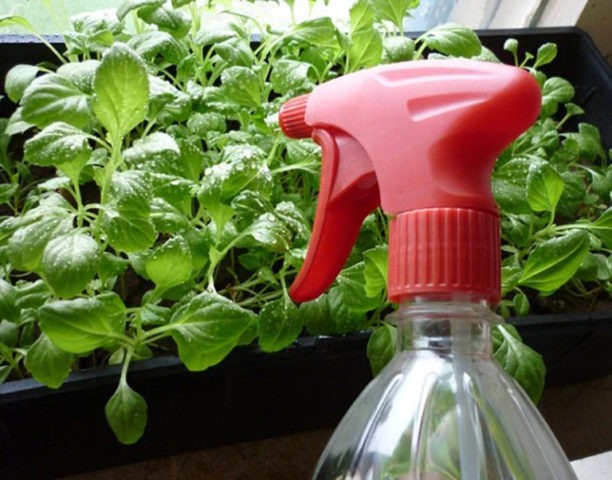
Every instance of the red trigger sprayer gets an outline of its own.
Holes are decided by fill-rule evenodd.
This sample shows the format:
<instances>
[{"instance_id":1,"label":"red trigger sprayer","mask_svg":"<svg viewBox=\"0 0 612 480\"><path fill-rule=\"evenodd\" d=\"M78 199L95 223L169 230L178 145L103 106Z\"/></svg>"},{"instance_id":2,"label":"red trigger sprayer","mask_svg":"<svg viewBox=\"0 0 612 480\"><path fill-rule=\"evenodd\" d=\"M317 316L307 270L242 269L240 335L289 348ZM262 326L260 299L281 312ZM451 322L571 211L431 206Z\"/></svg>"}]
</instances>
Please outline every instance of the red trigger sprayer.
<instances>
[{"instance_id":1,"label":"red trigger sprayer","mask_svg":"<svg viewBox=\"0 0 612 480\"><path fill-rule=\"evenodd\" d=\"M314 479L474 480L479 479L561 480L576 478L567 459L541 416L521 388L492 359L490 327L502 321L487 306L500 300L500 249L498 212L490 188L490 178L496 156L537 119L542 93L533 77L521 69L498 64L462 60L410 61L378 67L344 76L317 87L311 94L292 99L282 107L279 118L282 131L291 138L312 137L322 148L321 184L312 237L304 264L289 293L295 301L308 301L323 293L341 270L357 237L364 218L379 206L390 216L388 293L391 300L401 305L390 319L398 325L398 353L357 399L332 436L316 468Z\"/></svg>"}]
</instances>

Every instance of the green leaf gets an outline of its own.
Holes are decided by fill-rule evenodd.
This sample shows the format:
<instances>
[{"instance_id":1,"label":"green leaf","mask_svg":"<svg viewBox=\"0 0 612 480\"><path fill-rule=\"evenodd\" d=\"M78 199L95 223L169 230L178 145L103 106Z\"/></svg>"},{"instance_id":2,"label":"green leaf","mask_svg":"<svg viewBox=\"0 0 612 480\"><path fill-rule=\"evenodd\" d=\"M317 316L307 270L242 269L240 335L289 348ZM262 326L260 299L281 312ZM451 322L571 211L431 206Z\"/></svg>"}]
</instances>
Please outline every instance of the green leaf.
<instances>
[{"instance_id":1,"label":"green leaf","mask_svg":"<svg viewBox=\"0 0 612 480\"><path fill-rule=\"evenodd\" d=\"M78 354L87 353L97 348L106 348L114 345L122 338L126 312L121 300L115 293L105 293L96 297L57 301L45 304L38 311L40 326L43 331L58 348L67 352Z\"/></svg>"},{"instance_id":2,"label":"green leaf","mask_svg":"<svg viewBox=\"0 0 612 480\"><path fill-rule=\"evenodd\" d=\"M368 341L367 350L367 354L370 364L373 376L378 375L391 359L396 352L397 334L396 328L391 325L384 323L373 331Z\"/></svg>"},{"instance_id":3,"label":"green leaf","mask_svg":"<svg viewBox=\"0 0 612 480\"><path fill-rule=\"evenodd\" d=\"M220 43L232 37L241 36L241 29L237 23L236 17L217 13L211 13L202 15L201 26L195 37L196 44L202 46L208 46Z\"/></svg>"},{"instance_id":4,"label":"green leaf","mask_svg":"<svg viewBox=\"0 0 612 480\"><path fill-rule=\"evenodd\" d=\"M108 252L102 252L98 266L98 276L103 283L109 282L109 280L113 280L124 272L129 264L128 260L124 258L115 255Z\"/></svg>"},{"instance_id":5,"label":"green leaf","mask_svg":"<svg viewBox=\"0 0 612 480\"><path fill-rule=\"evenodd\" d=\"M590 243L588 234L584 231L576 230L565 235L548 240L538 245L529 256L524 266L519 282L522 285L546 292L554 291L570 280L577 270L588 252Z\"/></svg>"},{"instance_id":6,"label":"green leaf","mask_svg":"<svg viewBox=\"0 0 612 480\"><path fill-rule=\"evenodd\" d=\"M112 206L105 206L102 218L102 226L112 247L119 251L128 252L135 252L147 249L154 244L157 235L152 221L149 215L143 215L140 211L126 207L118 209Z\"/></svg>"},{"instance_id":7,"label":"green leaf","mask_svg":"<svg viewBox=\"0 0 612 480\"><path fill-rule=\"evenodd\" d=\"M22 97L23 94L28 85L30 85L38 73L38 69L36 66L20 64L11 68L7 73L5 79L5 91L7 95L13 102L18 103Z\"/></svg>"},{"instance_id":8,"label":"green leaf","mask_svg":"<svg viewBox=\"0 0 612 480\"><path fill-rule=\"evenodd\" d=\"M219 295L210 293L202 293L177 310L172 317L168 326L172 326L172 337L178 346L179 356L189 370L194 371L200 371L218 363L236 346L243 334L255 320L255 315L251 312L242 308L235 303Z\"/></svg>"},{"instance_id":9,"label":"green leaf","mask_svg":"<svg viewBox=\"0 0 612 480\"><path fill-rule=\"evenodd\" d=\"M21 16L17 15L0 15L0 29L9 26L17 26L21 27L30 32L35 33L36 29L32 25L27 19Z\"/></svg>"},{"instance_id":10,"label":"green leaf","mask_svg":"<svg viewBox=\"0 0 612 480\"><path fill-rule=\"evenodd\" d=\"M108 197L110 203L117 206L120 211L124 209L142 214L144 216L148 215L150 211L150 203L152 199L152 195L149 176L144 172L136 170L128 170L118 173L114 173L110 184Z\"/></svg>"},{"instance_id":11,"label":"green leaf","mask_svg":"<svg viewBox=\"0 0 612 480\"><path fill-rule=\"evenodd\" d=\"M604 199L609 199L612 191L612 166L609 166L605 172L598 172L591 170L588 172L591 174L592 182L591 181L593 192Z\"/></svg>"},{"instance_id":12,"label":"green leaf","mask_svg":"<svg viewBox=\"0 0 612 480\"><path fill-rule=\"evenodd\" d=\"M41 280L37 280L34 282L27 282L19 281L15 287L17 291L17 307L21 309L36 309L45 303L51 293L47 285Z\"/></svg>"},{"instance_id":13,"label":"green leaf","mask_svg":"<svg viewBox=\"0 0 612 480\"><path fill-rule=\"evenodd\" d=\"M146 113L149 94L149 86L146 68L144 62L134 51L124 44L115 43L104 56L95 76L94 85L95 96L93 104L94 112L109 134L112 143L118 143L133 128L144 120Z\"/></svg>"},{"instance_id":14,"label":"green leaf","mask_svg":"<svg viewBox=\"0 0 612 480\"><path fill-rule=\"evenodd\" d=\"M261 82L257 74L249 68L241 66L233 66L223 70L221 77L223 91L227 99L239 105L252 108L256 108L260 106L262 102Z\"/></svg>"},{"instance_id":15,"label":"green leaf","mask_svg":"<svg viewBox=\"0 0 612 480\"><path fill-rule=\"evenodd\" d=\"M215 45L215 52L229 65L238 65L251 68L256 61L252 50L248 41L244 39L235 37L226 40Z\"/></svg>"},{"instance_id":16,"label":"green leaf","mask_svg":"<svg viewBox=\"0 0 612 480\"><path fill-rule=\"evenodd\" d=\"M176 8L187 5L195 1L196 0L172 0L172 6Z\"/></svg>"},{"instance_id":17,"label":"green leaf","mask_svg":"<svg viewBox=\"0 0 612 480\"><path fill-rule=\"evenodd\" d=\"M9 123L9 119L5 118L0 118L0 166L6 170L10 170L11 162L8 157L8 146L10 142L10 134L6 131ZM5 97L1 96L0 101Z\"/></svg>"},{"instance_id":18,"label":"green leaf","mask_svg":"<svg viewBox=\"0 0 612 480\"><path fill-rule=\"evenodd\" d=\"M248 235L260 244L274 251L281 252L288 250L291 238L291 234L283 222L273 213L268 212L258 216L248 230Z\"/></svg>"},{"instance_id":19,"label":"green leaf","mask_svg":"<svg viewBox=\"0 0 612 480\"><path fill-rule=\"evenodd\" d=\"M142 7L158 7L164 4L166 0L124 0L117 8L117 16L119 20L123 20L130 11L136 10Z\"/></svg>"},{"instance_id":20,"label":"green leaf","mask_svg":"<svg viewBox=\"0 0 612 480\"><path fill-rule=\"evenodd\" d=\"M349 35L353 34L360 31L369 30L373 28L375 18L374 15L374 11L371 2L368 0L357 0L351 7L349 10L349 24L350 28Z\"/></svg>"},{"instance_id":21,"label":"green leaf","mask_svg":"<svg viewBox=\"0 0 612 480\"><path fill-rule=\"evenodd\" d=\"M230 207L221 203L216 203L207 205L209 213L214 223L209 226L210 231L216 239L216 244L223 245L228 243L235 238L235 226L230 221L235 213L233 209Z\"/></svg>"},{"instance_id":22,"label":"green leaf","mask_svg":"<svg viewBox=\"0 0 612 480\"><path fill-rule=\"evenodd\" d=\"M507 373L517 381L533 402L537 402L543 392L546 369L543 359L539 354L523 343L514 328L508 325L500 325L494 331L494 335L499 337L500 343L494 354L496 359Z\"/></svg>"},{"instance_id":23,"label":"green leaf","mask_svg":"<svg viewBox=\"0 0 612 480\"><path fill-rule=\"evenodd\" d=\"M523 158L516 158L504 164L494 171L492 182L492 190L496 200L502 210L509 213L522 214L531 213L532 211L527 200L526 183L526 179L529 169L530 161Z\"/></svg>"},{"instance_id":24,"label":"green leaf","mask_svg":"<svg viewBox=\"0 0 612 480\"><path fill-rule=\"evenodd\" d=\"M12 348L17 347L19 340L19 325L15 323L9 321L3 318L0 322L0 344Z\"/></svg>"},{"instance_id":25,"label":"green leaf","mask_svg":"<svg viewBox=\"0 0 612 480\"><path fill-rule=\"evenodd\" d=\"M198 140L192 137L188 139L177 139L181 153L181 157L179 162L181 175L184 179L188 179L192 182L198 182L204 169L205 156ZM193 198L195 192L193 187L190 187L190 193Z\"/></svg>"},{"instance_id":26,"label":"green leaf","mask_svg":"<svg viewBox=\"0 0 612 480\"><path fill-rule=\"evenodd\" d=\"M11 322L17 323L20 315L20 310L17 306L17 291L13 285L2 279L0 279L0 320L7 320Z\"/></svg>"},{"instance_id":27,"label":"green leaf","mask_svg":"<svg viewBox=\"0 0 612 480\"><path fill-rule=\"evenodd\" d=\"M403 34L403 23L404 17L408 15L408 11L415 8L419 5L419 0L371 0L377 19L391 21Z\"/></svg>"},{"instance_id":28,"label":"green leaf","mask_svg":"<svg viewBox=\"0 0 612 480\"><path fill-rule=\"evenodd\" d=\"M95 74L100 64L99 60L82 60L84 61L66 63L58 68L57 73L73 82L80 90L88 94L93 94Z\"/></svg>"},{"instance_id":29,"label":"green leaf","mask_svg":"<svg viewBox=\"0 0 612 480\"><path fill-rule=\"evenodd\" d=\"M145 326L156 326L168 324L172 312L170 308L160 306L148 303L139 309L138 316L140 323Z\"/></svg>"},{"instance_id":30,"label":"green leaf","mask_svg":"<svg viewBox=\"0 0 612 480\"><path fill-rule=\"evenodd\" d=\"M164 199L160 198L154 198L151 204L151 219L157 232L173 234L182 232L189 228L190 224L190 221L188 217L174 206Z\"/></svg>"},{"instance_id":31,"label":"green leaf","mask_svg":"<svg viewBox=\"0 0 612 480\"><path fill-rule=\"evenodd\" d=\"M388 36L383 39L383 45L385 60L390 63L412 60L414 55L415 41L409 38L402 36Z\"/></svg>"},{"instance_id":32,"label":"green leaf","mask_svg":"<svg viewBox=\"0 0 612 480\"><path fill-rule=\"evenodd\" d=\"M309 139L307 140L298 140L290 142L286 145L287 151L287 159L289 164L312 162L318 160L320 157L320 147Z\"/></svg>"},{"instance_id":33,"label":"green leaf","mask_svg":"<svg viewBox=\"0 0 612 480\"><path fill-rule=\"evenodd\" d=\"M587 194L587 190L584 177L583 172L570 172L568 171L561 174L564 184L563 192L558 205L558 210L562 215L570 217L575 217L575 208L583 202Z\"/></svg>"},{"instance_id":34,"label":"green leaf","mask_svg":"<svg viewBox=\"0 0 612 480\"><path fill-rule=\"evenodd\" d=\"M144 398L132 389L129 386L124 380L121 380L118 387L105 406L105 416L111 428L119 441L124 444L129 445L138 441L142 436L146 427L147 421L147 404Z\"/></svg>"},{"instance_id":35,"label":"green leaf","mask_svg":"<svg viewBox=\"0 0 612 480\"><path fill-rule=\"evenodd\" d=\"M376 65L380 63L383 51L383 41L381 35L374 27L374 12L369 0L360 0L351 7L349 12L350 20L349 45L347 56L347 71L353 71L363 68L367 68Z\"/></svg>"},{"instance_id":36,"label":"green leaf","mask_svg":"<svg viewBox=\"0 0 612 480\"><path fill-rule=\"evenodd\" d=\"M302 329L302 322L295 305L288 298L283 298L272 302L268 302L261 310L258 317L258 341L262 350L266 352L273 352L281 350L293 342L298 336Z\"/></svg>"},{"instance_id":37,"label":"green leaf","mask_svg":"<svg viewBox=\"0 0 612 480\"><path fill-rule=\"evenodd\" d=\"M186 57L188 53L183 45L169 33L163 31L153 30L139 33L131 37L127 44L131 48L146 61L150 63L155 63L160 61L161 56L166 62L177 65ZM162 81L161 77L153 76L149 80L153 78ZM153 91L153 85L151 85L151 94Z\"/></svg>"},{"instance_id":38,"label":"green leaf","mask_svg":"<svg viewBox=\"0 0 612 480\"><path fill-rule=\"evenodd\" d=\"M13 197L19 188L19 184L15 183L7 183L3 184L0 184L0 205L8 203Z\"/></svg>"},{"instance_id":39,"label":"green leaf","mask_svg":"<svg viewBox=\"0 0 612 480\"><path fill-rule=\"evenodd\" d=\"M60 387L69 374L74 358L72 354L62 351L56 347L47 335L42 334L28 349L25 359L25 365L35 380L51 388L56 389Z\"/></svg>"},{"instance_id":40,"label":"green leaf","mask_svg":"<svg viewBox=\"0 0 612 480\"><path fill-rule=\"evenodd\" d=\"M67 54L72 55L85 55L89 56L92 52L102 52L112 45L115 39L115 35L120 35L123 30L123 26L114 15L103 12L83 12L72 16L70 19L72 26L72 31L65 32L63 36L67 49Z\"/></svg>"},{"instance_id":41,"label":"green leaf","mask_svg":"<svg viewBox=\"0 0 612 480\"><path fill-rule=\"evenodd\" d=\"M92 116L88 101L88 96L83 92L72 82L66 78L55 73L50 73L34 79L23 93L21 116L23 120L42 128L54 122L63 122L81 129L86 129L91 122Z\"/></svg>"},{"instance_id":42,"label":"green leaf","mask_svg":"<svg viewBox=\"0 0 612 480\"><path fill-rule=\"evenodd\" d=\"M193 198L197 192L197 188L194 183L180 176L174 175L169 175L157 173L153 173L151 176L150 186L152 186L154 196L164 200L186 216L192 217L192 210L193 206L192 202Z\"/></svg>"},{"instance_id":43,"label":"green leaf","mask_svg":"<svg viewBox=\"0 0 612 480\"><path fill-rule=\"evenodd\" d=\"M358 69L372 67L380 64L383 51L382 38L377 30L372 29L368 31L359 32L352 36L348 52L348 64L351 68L347 71L354 71Z\"/></svg>"},{"instance_id":44,"label":"green leaf","mask_svg":"<svg viewBox=\"0 0 612 480\"><path fill-rule=\"evenodd\" d=\"M40 266L44 250L49 241L56 237L69 232L72 230L72 217L66 215L58 216L49 215L23 227L16 230L9 240L7 253L11 265L16 269L24 271L37 271Z\"/></svg>"},{"instance_id":45,"label":"green leaf","mask_svg":"<svg viewBox=\"0 0 612 480\"><path fill-rule=\"evenodd\" d=\"M87 135L83 131L63 122L53 122L26 142L24 146L24 160L37 165L46 166L57 166L71 176L75 174L78 179L78 174L89 160L92 150L88 143Z\"/></svg>"},{"instance_id":46,"label":"green leaf","mask_svg":"<svg viewBox=\"0 0 612 480\"><path fill-rule=\"evenodd\" d=\"M558 202L562 195L565 184L560 174L547 162L541 161L530 163L526 181L527 191L527 200L532 210L537 212L542 211L554 212Z\"/></svg>"},{"instance_id":47,"label":"green leaf","mask_svg":"<svg viewBox=\"0 0 612 480\"><path fill-rule=\"evenodd\" d=\"M561 103L569 102L573 98L575 91L570 82L560 77L549 77L544 84L542 93L543 97L543 103L550 101Z\"/></svg>"},{"instance_id":48,"label":"green leaf","mask_svg":"<svg viewBox=\"0 0 612 480\"><path fill-rule=\"evenodd\" d=\"M210 248L210 238L201 230L191 227L184 231L183 236L187 242L191 252L192 260L192 272L196 273L200 271L208 260L208 252Z\"/></svg>"},{"instance_id":49,"label":"green leaf","mask_svg":"<svg viewBox=\"0 0 612 480\"><path fill-rule=\"evenodd\" d=\"M474 31L466 27L452 23L448 23L430 30L424 34L421 38L427 45L431 49L446 55L468 58L481 54L482 46L478 37Z\"/></svg>"},{"instance_id":50,"label":"green leaf","mask_svg":"<svg viewBox=\"0 0 612 480\"><path fill-rule=\"evenodd\" d=\"M328 302L331 320L327 333L334 334L343 334L355 331L360 330L366 327L366 317L364 313L354 309L346 303L344 296L340 290L339 286L333 286L328 292L326 296Z\"/></svg>"},{"instance_id":51,"label":"green leaf","mask_svg":"<svg viewBox=\"0 0 612 480\"><path fill-rule=\"evenodd\" d=\"M557 111L557 105L560 103L570 102L574 96L575 92L574 88L571 83L564 79L559 77L551 77L546 80L542 88L542 108L541 117L547 117L553 114Z\"/></svg>"},{"instance_id":52,"label":"green leaf","mask_svg":"<svg viewBox=\"0 0 612 480\"><path fill-rule=\"evenodd\" d=\"M578 126L578 133L567 133L563 135L568 139L574 140L577 144L581 159L586 160L592 163L595 163L596 159L606 159L606 154L603 148L600 134L598 128L593 125L586 123L580 123Z\"/></svg>"},{"instance_id":53,"label":"green leaf","mask_svg":"<svg viewBox=\"0 0 612 480\"><path fill-rule=\"evenodd\" d=\"M386 291L387 281L388 259L388 247L386 246L378 246L364 252L364 264L365 292L368 297L375 297Z\"/></svg>"},{"instance_id":54,"label":"green leaf","mask_svg":"<svg viewBox=\"0 0 612 480\"><path fill-rule=\"evenodd\" d=\"M302 211L298 208L294 202L290 201L284 201L278 203L274 208L274 214L295 234L295 238L298 239L308 240L310 233L309 224Z\"/></svg>"},{"instance_id":55,"label":"green leaf","mask_svg":"<svg viewBox=\"0 0 612 480\"><path fill-rule=\"evenodd\" d=\"M526 247L529 243L531 239L530 232L531 224L533 219L533 215L518 215L506 214L501 220L502 236L504 240L517 247Z\"/></svg>"},{"instance_id":56,"label":"green leaf","mask_svg":"<svg viewBox=\"0 0 612 480\"><path fill-rule=\"evenodd\" d=\"M273 90L278 93L283 94L290 92L300 93L309 89L313 85L308 76L309 71L312 67L309 63L282 58L273 65L273 69L271 75L271 82Z\"/></svg>"},{"instance_id":57,"label":"green leaf","mask_svg":"<svg viewBox=\"0 0 612 480\"><path fill-rule=\"evenodd\" d=\"M8 378L13 368L9 365L1 365L0 368L0 385L5 382L7 378Z\"/></svg>"},{"instance_id":58,"label":"green leaf","mask_svg":"<svg viewBox=\"0 0 612 480\"><path fill-rule=\"evenodd\" d=\"M579 115L583 115L586 111L581 107L573 103L567 103L564 105L568 116L570 117Z\"/></svg>"},{"instance_id":59,"label":"green leaf","mask_svg":"<svg viewBox=\"0 0 612 480\"><path fill-rule=\"evenodd\" d=\"M608 263L608 259L605 255L588 253L584 260L576 273L576 277L582 280L593 282L599 281L604 282L612 278L612 270Z\"/></svg>"},{"instance_id":60,"label":"green leaf","mask_svg":"<svg viewBox=\"0 0 612 480\"><path fill-rule=\"evenodd\" d=\"M529 299L523 292L519 292L513 297L512 304L517 316L522 316L526 315L529 311L530 307Z\"/></svg>"},{"instance_id":61,"label":"green leaf","mask_svg":"<svg viewBox=\"0 0 612 480\"><path fill-rule=\"evenodd\" d=\"M42 259L42 269L45 279L57 295L64 298L69 298L82 292L85 287L93 278L96 272L101 253L98 243L91 237L83 233L70 233L53 238L45 247Z\"/></svg>"},{"instance_id":62,"label":"green leaf","mask_svg":"<svg viewBox=\"0 0 612 480\"><path fill-rule=\"evenodd\" d=\"M12 114L9 118L6 127L5 134L10 136L14 135L21 134L34 127L35 125L31 123L24 121L22 117L23 107L18 107Z\"/></svg>"},{"instance_id":63,"label":"green leaf","mask_svg":"<svg viewBox=\"0 0 612 480\"><path fill-rule=\"evenodd\" d=\"M219 202L228 202L254 180L261 170L265 159L265 153L257 147L252 145L232 145L224 148L220 162L205 170L198 197L203 204L209 208Z\"/></svg>"},{"instance_id":64,"label":"green leaf","mask_svg":"<svg viewBox=\"0 0 612 480\"><path fill-rule=\"evenodd\" d=\"M137 16L147 23L155 25L161 30L168 32L177 38L182 38L188 33L191 27L191 20L188 14L181 10L168 7L164 5L158 6L153 5L138 9Z\"/></svg>"},{"instance_id":65,"label":"green leaf","mask_svg":"<svg viewBox=\"0 0 612 480\"><path fill-rule=\"evenodd\" d=\"M152 253L147 259L145 263L145 269L148 276L155 284L158 289L165 290L174 286L182 284L190 279L192 271L192 257L190 249L185 239L180 236L177 236L170 239L163 244L155 248Z\"/></svg>"},{"instance_id":66,"label":"green leaf","mask_svg":"<svg viewBox=\"0 0 612 480\"><path fill-rule=\"evenodd\" d=\"M352 266L343 270L337 278L337 286L342 297L342 302L349 308L354 311L361 312L366 312L375 308L379 305L380 301L378 297L372 297L367 295L365 284L366 280L364 274L365 266L364 262L360 262Z\"/></svg>"},{"instance_id":67,"label":"green leaf","mask_svg":"<svg viewBox=\"0 0 612 480\"><path fill-rule=\"evenodd\" d=\"M532 68L538 68L542 66L550 63L556 58L557 54L557 45L553 43L546 43L541 45L538 49L535 62Z\"/></svg>"},{"instance_id":68,"label":"green leaf","mask_svg":"<svg viewBox=\"0 0 612 480\"><path fill-rule=\"evenodd\" d=\"M205 138L209 132L215 132L224 133L227 129L224 115L214 112L201 113L197 112L191 115L187 123L187 126L190 132L201 138Z\"/></svg>"},{"instance_id":69,"label":"green leaf","mask_svg":"<svg viewBox=\"0 0 612 480\"><path fill-rule=\"evenodd\" d=\"M287 37L295 40L300 41L321 47L338 47L338 32L331 18L327 17L319 17L321 18L310 19L300 23L287 33Z\"/></svg>"},{"instance_id":70,"label":"green leaf","mask_svg":"<svg viewBox=\"0 0 612 480\"><path fill-rule=\"evenodd\" d=\"M518 49L519 44L517 39L513 38L508 38L504 43L503 48L504 50L509 52L516 56Z\"/></svg>"},{"instance_id":71,"label":"green leaf","mask_svg":"<svg viewBox=\"0 0 612 480\"><path fill-rule=\"evenodd\" d=\"M322 295L314 300L300 304L298 311L300 317L305 327L311 335L322 335L329 334L333 330L332 325L332 320L327 295Z\"/></svg>"},{"instance_id":72,"label":"green leaf","mask_svg":"<svg viewBox=\"0 0 612 480\"><path fill-rule=\"evenodd\" d=\"M132 166L151 171L165 173L170 173L174 163L177 164L180 156L180 149L173 137L163 132L154 132L146 137L136 140L131 147L123 151L123 158Z\"/></svg>"},{"instance_id":73,"label":"green leaf","mask_svg":"<svg viewBox=\"0 0 612 480\"><path fill-rule=\"evenodd\" d=\"M598 219L593 222L589 228L592 231L601 239L607 248L612 249L612 207L606 210Z\"/></svg>"}]
</instances>

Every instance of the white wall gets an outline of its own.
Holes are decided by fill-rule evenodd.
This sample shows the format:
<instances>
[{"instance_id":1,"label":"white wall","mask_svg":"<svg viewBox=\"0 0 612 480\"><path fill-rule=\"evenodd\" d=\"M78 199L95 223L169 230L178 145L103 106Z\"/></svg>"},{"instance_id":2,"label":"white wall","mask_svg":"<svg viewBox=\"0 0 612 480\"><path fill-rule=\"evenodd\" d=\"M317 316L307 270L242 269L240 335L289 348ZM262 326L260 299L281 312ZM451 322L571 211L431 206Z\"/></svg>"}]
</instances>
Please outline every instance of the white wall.
<instances>
[{"instance_id":1,"label":"white wall","mask_svg":"<svg viewBox=\"0 0 612 480\"><path fill-rule=\"evenodd\" d=\"M542 26L575 25L587 32L595 42L598 48L607 59L612 66L612 0L548 0L537 25Z\"/></svg>"},{"instance_id":2,"label":"white wall","mask_svg":"<svg viewBox=\"0 0 612 480\"><path fill-rule=\"evenodd\" d=\"M513 0L458 0L449 20L475 28L501 28L563 26L577 26L588 32L608 62L612 64L612 0L525 0L521 1Z\"/></svg>"}]
</instances>

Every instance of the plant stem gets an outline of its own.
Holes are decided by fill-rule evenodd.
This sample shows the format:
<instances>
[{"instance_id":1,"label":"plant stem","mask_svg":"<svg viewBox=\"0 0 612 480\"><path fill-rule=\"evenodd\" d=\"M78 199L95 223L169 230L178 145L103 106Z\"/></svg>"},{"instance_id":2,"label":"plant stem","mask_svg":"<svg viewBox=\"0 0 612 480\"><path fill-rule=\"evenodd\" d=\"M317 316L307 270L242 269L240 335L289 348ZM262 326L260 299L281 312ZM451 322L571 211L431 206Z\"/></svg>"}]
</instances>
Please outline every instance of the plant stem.
<instances>
[{"instance_id":1,"label":"plant stem","mask_svg":"<svg viewBox=\"0 0 612 480\"><path fill-rule=\"evenodd\" d=\"M261 305L267 302L281 298L286 294L280 290L276 290L267 294L249 298L239 302L239 305L243 307L255 304Z\"/></svg>"},{"instance_id":2,"label":"plant stem","mask_svg":"<svg viewBox=\"0 0 612 480\"><path fill-rule=\"evenodd\" d=\"M129 368L130 363L134 353L132 348L127 348L123 362L120 379L120 384L123 385L127 386L127 375Z\"/></svg>"},{"instance_id":3,"label":"plant stem","mask_svg":"<svg viewBox=\"0 0 612 480\"><path fill-rule=\"evenodd\" d=\"M8 363L11 367L12 370L15 371L19 378L24 378L23 374L19 368L19 361L15 359L12 355L8 355L10 356L2 356L1 359Z\"/></svg>"},{"instance_id":4,"label":"plant stem","mask_svg":"<svg viewBox=\"0 0 612 480\"><path fill-rule=\"evenodd\" d=\"M119 141L113 141L112 146L111 156L106 166L103 184L101 188L101 192L100 203L103 205L107 203L108 190L109 190L113 175L121 159L121 154L120 156L122 139L119 139Z\"/></svg>"},{"instance_id":5,"label":"plant stem","mask_svg":"<svg viewBox=\"0 0 612 480\"><path fill-rule=\"evenodd\" d=\"M318 165L314 162L300 162L300 163L285 165L271 170L271 173L274 175L281 173L292 171L304 171L315 175L318 173L316 169Z\"/></svg>"},{"instance_id":6,"label":"plant stem","mask_svg":"<svg viewBox=\"0 0 612 480\"><path fill-rule=\"evenodd\" d=\"M143 336L143 341L148 344L159 340L164 337L168 336L169 332L170 332L176 328L175 324L165 324L145 332Z\"/></svg>"},{"instance_id":7,"label":"plant stem","mask_svg":"<svg viewBox=\"0 0 612 480\"><path fill-rule=\"evenodd\" d=\"M77 179L72 179L73 189L73 196L75 200L77 208L77 224L78 228L82 228L84 219L86 216L86 210L84 206L82 201L82 197L79 183Z\"/></svg>"}]
</instances>

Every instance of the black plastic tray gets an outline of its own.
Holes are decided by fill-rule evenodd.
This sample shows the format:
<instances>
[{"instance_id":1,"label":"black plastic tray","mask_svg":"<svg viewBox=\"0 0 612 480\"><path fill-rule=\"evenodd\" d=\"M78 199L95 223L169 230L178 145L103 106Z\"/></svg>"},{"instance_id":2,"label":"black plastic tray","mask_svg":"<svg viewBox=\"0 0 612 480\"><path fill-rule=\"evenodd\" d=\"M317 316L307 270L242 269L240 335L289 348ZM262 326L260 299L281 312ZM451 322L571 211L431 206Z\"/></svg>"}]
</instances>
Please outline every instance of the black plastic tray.
<instances>
[{"instance_id":1,"label":"black plastic tray","mask_svg":"<svg viewBox=\"0 0 612 480\"><path fill-rule=\"evenodd\" d=\"M361 332L338 338L302 338L291 347L277 354L265 354L252 347L238 349L219 365L203 372L188 372L176 357L165 357L137 363L132 366L129 378L131 386L148 400L149 408L149 423L142 439L136 445L124 446L117 442L106 423L103 411L106 402L116 387L118 368L109 367L73 374L59 390L53 391L32 380L10 382L0 387L0 479L45 479L159 457L186 451L334 426L371 378L365 351L369 333ZM526 342L543 354L548 371L547 386L564 385L608 374L612 371L612 312L596 312L586 315L551 315L525 318L513 321Z\"/></svg>"},{"instance_id":2,"label":"black plastic tray","mask_svg":"<svg viewBox=\"0 0 612 480\"><path fill-rule=\"evenodd\" d=\"M144 436L136 445L124 446L116 441L104 418L104 405L116 387L118 368L109 367L73 374L59 390L53 391L29 379L0 385L0 479L45 479L236 442L334 426L371 377L365 353L368 333L358 333L339 338L303 338L290 348L276 354L265 354L252 347L238 349L219 365L201 373L188 373L176 357L158 358L134 364L130 371L130 384L149 402L149 423ZM609 374L612 368L612 311L587 314L529 317L514 321L527 343L544 355L548 370L547 385L561 385ZM545 69L549 75L564 76L577 88L576 100L588 113L579 120L596 124L600 128L605 147L612 148L612 75L610 69L586 35L576 28L525 30L509 30L479 33L485 44L504 59L509 60L500 47L509 36L519 39L521 50L536 51L539 45L552 40L559 46L559 59ZM18 63L34 63L53 59L45 47L37 42L24 42L24 37L0 36L0 86L9 67ZM7 116L13 106L5 98L0 104L0 116Z\"/></svg>"}]
</instances>

